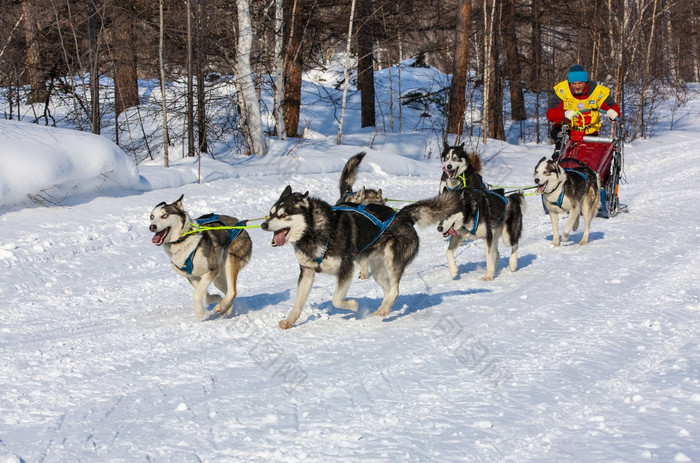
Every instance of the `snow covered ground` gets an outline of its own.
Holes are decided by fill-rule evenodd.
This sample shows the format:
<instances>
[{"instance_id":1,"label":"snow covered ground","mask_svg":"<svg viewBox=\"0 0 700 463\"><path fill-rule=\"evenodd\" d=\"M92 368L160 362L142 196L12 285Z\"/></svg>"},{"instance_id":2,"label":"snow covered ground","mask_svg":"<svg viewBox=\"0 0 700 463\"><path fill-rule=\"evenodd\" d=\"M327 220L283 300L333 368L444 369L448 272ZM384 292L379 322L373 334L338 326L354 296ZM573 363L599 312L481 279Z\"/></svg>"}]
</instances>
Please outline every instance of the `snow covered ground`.
<instances>
[{"instance_id":1,"label":"snow covered ground","mask_svg":"<svg viewBox=\"0 0 700 463\"><path fill-rule=\"evenodd\" d=\"M432 228L420 229L421 251L405 274L394 310L383 320L368 314L379 306L382 292L372 280L353 282L348 295L359 299L359 314L332 308L333 277L319 274L298 324L285 332L276 325L291 310L299 270L291 248L271 248L270 234L253 228L253 260L241 273L234 317L197 319L191 304L191 286L173 272L162 250L151 244L148 215L155 204L185 195L184 204L193 217L210 211L254 219L265 215L286 184L332 202L337 198L337 180L346 158L362 149L368 151L357 184L382 188L389 198L409 200L435 195L441 170L437 160L425 160L415 134L387 136L379 144L374 135L358 131L338 147L328 138L306 142L290 156L282 156L290 146L275 141L267 158L240 159L227 166L208 159L203 170L210 180L200 185L186 182L197 166L185 159L169 172L154 165L139 167L140 183L121 190L69 197L58 206L4 204L0 217L0 462L128 461L239 462L508 462L681 462L700 461L700 279L698 275L700 194L700 102L694 100L687 116L672 133L659 127L655 138L628 144L621 198L631 212L593 222L590 245L578 247L581 229L562 248L551 247L551 225L536 196L529 196L518 270L510 274L504 246L494 282L481 281L486 259L483 243L469 243L456 252L461 277L451 280L445 262L446 241ZM486 162L484 178L494 184L530 185L535 162L552 151L548 146L490 143L480 147Z\"/></svg>"}]
</instances>

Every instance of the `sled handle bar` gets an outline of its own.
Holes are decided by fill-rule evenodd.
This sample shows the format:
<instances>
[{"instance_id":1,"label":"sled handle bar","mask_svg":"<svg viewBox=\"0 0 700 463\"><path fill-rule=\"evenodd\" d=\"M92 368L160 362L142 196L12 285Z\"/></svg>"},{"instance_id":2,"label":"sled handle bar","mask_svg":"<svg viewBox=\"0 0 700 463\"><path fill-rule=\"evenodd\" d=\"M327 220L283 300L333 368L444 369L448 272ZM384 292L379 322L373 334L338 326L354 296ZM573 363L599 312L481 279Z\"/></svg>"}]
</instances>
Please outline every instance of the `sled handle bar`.
<instances>
[{"instance_id":1,"label":"sled handle bar","mask_svg":"<svg viewBox=\"0 0 700 463\"><path fill-rule=\"evenodd\" d=\"M586 143L605 143L610 144L615 142L616 141L612 138L606 137L602 137L586 135L587 136L583 136L582 141Z\"/></svg>"}]
</instances>

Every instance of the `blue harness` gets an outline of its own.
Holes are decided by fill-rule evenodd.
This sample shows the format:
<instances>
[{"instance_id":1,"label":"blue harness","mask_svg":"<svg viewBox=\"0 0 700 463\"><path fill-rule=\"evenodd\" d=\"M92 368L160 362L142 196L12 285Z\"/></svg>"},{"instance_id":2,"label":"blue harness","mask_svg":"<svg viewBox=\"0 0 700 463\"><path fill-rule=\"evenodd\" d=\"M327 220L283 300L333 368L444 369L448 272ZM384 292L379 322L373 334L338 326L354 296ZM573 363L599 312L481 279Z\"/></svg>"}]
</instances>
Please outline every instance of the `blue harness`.
<instances>
[{"instance_id":1,"label":"blue harness","mask_svg":"<svg viewBox=\"0 0 700 463\"><path fill-rule=\"evenodd\" d=\"M561 209L562 205L564 194L564 188L562 185L562 189L557 201L555 202L551 202L549 203ZM574 172L581 176L585 183L587 180L587 173L585 173L575 169L564 169L565 171L570 172Z\"/></svg>"},{"instance_id":2,"label":"blue harness","mask_svg":"<svg viewBox=\"0 0 700 463\"><path fill-rule=\"evenodd\" d=\"M220 223L224 223L219 219L219 215L215 214L209 214L194 220L194 225L201 226L217 222ZM198 246L190 253L183 266L178 269L189 274L192 274L193 268L193 259L198 247ZM228 246L241 232L242 228L232 228L226 230L229 234L229 238L224 247ZM247 220L237 222L236 227L240 227L246 224Z\"/></svg>"},{"instance_id":3,"label":"blue harness","mask_svg":"<svg viewBox=\"0 0 700 463\"><path fill-rule=\"evenodd\" d=\"M361 253L377 241L379 238L386 230L390 226L397 214L395 210L390 217L383 221L382 221L372 214L365 210L366 205L359 205L355 206L334 206L330 208L335 211L345 211L356 212L368 219L379 228L378 234L366 245L357 253ZM320 256L316 260L320 266L326 253L330 238L326 242Z\"/></svg>"},{"instance_id":4,"label":"blue harness","mask_svg":"<svg viewBox=\"0 0 700 463\"><path fill-rule=\"evenodd\" d=\"M479 222L480 212L478 208L477 209L473 226L471 231L469 231L470 234L475 235L478 227ZM507 198L492 191L487 189L485 193L491 194L497 197L503 201L507 205ZM500 222L505 212L505 206L502 213L499 217L497 221ZM479 189L475 188L474 191L479 191Z\"/></svg>"}]
</instances>

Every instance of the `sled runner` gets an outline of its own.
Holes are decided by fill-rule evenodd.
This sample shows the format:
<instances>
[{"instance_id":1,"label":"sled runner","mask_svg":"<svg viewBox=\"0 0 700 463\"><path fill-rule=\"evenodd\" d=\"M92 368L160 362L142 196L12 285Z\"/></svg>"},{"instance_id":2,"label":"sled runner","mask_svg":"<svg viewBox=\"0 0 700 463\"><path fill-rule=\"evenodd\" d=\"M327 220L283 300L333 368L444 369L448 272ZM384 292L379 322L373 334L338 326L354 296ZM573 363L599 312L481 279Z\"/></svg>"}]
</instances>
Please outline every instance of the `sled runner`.
<instances>
[{"instance_id":1,"label":"sled runner","mask_svg":"<svg viewBox=\"0 0 700 463\"><path fill-rule=\"evenodd\" d=\"M627 211L627 205L620 204L618 193L623 163L624 153L623 126L620 122L615 124L614 133L609 137L603 137L588 135L584 135L585 127L572 124L572 126L564 125L562 129L562 150L557 162L563 168L569 170L583 170L587 168L600 175L601 189L601 206L598 216L608 218Z\"/></svg>"}]
</instances>

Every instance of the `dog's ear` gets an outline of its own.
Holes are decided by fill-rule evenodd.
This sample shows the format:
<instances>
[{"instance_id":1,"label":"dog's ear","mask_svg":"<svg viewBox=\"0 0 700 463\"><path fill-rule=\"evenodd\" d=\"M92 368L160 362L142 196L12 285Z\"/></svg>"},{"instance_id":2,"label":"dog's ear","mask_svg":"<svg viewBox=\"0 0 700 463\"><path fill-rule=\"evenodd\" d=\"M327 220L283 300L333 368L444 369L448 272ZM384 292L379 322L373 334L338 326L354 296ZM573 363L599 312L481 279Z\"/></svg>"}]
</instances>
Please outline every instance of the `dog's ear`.
<instances>
[{"instance_id":1,"label":"dog's ear","mask_svg":"<svg viewBox=\"0 0 700 463\"><path fill-rule=\"evenodd\" d=\"M548 158L545 156L543 157L542 157L538 163L538 164L546 160Z\"/></svg>"},{"instance_id":2,"label":"dog's ear","mask_svg":"<svg viewBox=\"0 0 700 463\"><path fill-rule=\"evenodd\" d=\"M443 148L444 150L448 150L450 148L450 144L449 146L446 141L443 141Z\"/></svg>"},{"instance_id":3,"label":"dog's ear","mask_svg":"<svg viewBox=\"0 0 700 463\"><path fill-rule=\"evenodd\" d=\"M306 199L309 195L309 191L307 191L302 195L302 199Z\"/></svg>"},{"instance_id":4,"label":"dog's ear","mask_svg":"<svg viewBox=\"0 0 700 463\"><path fill-rule=\"evenodd\" d=\"M183 194L172 204L177 208L182 209L182 201L184 197L184 194Z\"/></svg>"},{"instance_id":5,"label":"dog's ear","mask_svg":"<svg viewBox=\"0 0 700 463\"><path fill-rule=\"evenodd\" d=\"M463 142L459 145L459 149L464 150L465 142Z\"/></svg>"},{"instance_id":6,"label":"dog's ear","mask_svg":"<svg viewBox=\"0 0 700 463\"><path fill-rule=\"evenodd\" d=\"M382 198L382 190L380 187L377 191L378 196L381 198Z\"/></svg>"},{"instance_id":7,"label":"dog's ear","mask_svg":"<svg viewBox=\"0 0 700 463\"><path fill-rule=\"evenodd\" d=\"M279 199L281 200L283 198L292 194L292 189L290 185L287 185L283 192L282 193Z\"/></svg>"}]
</instances>

